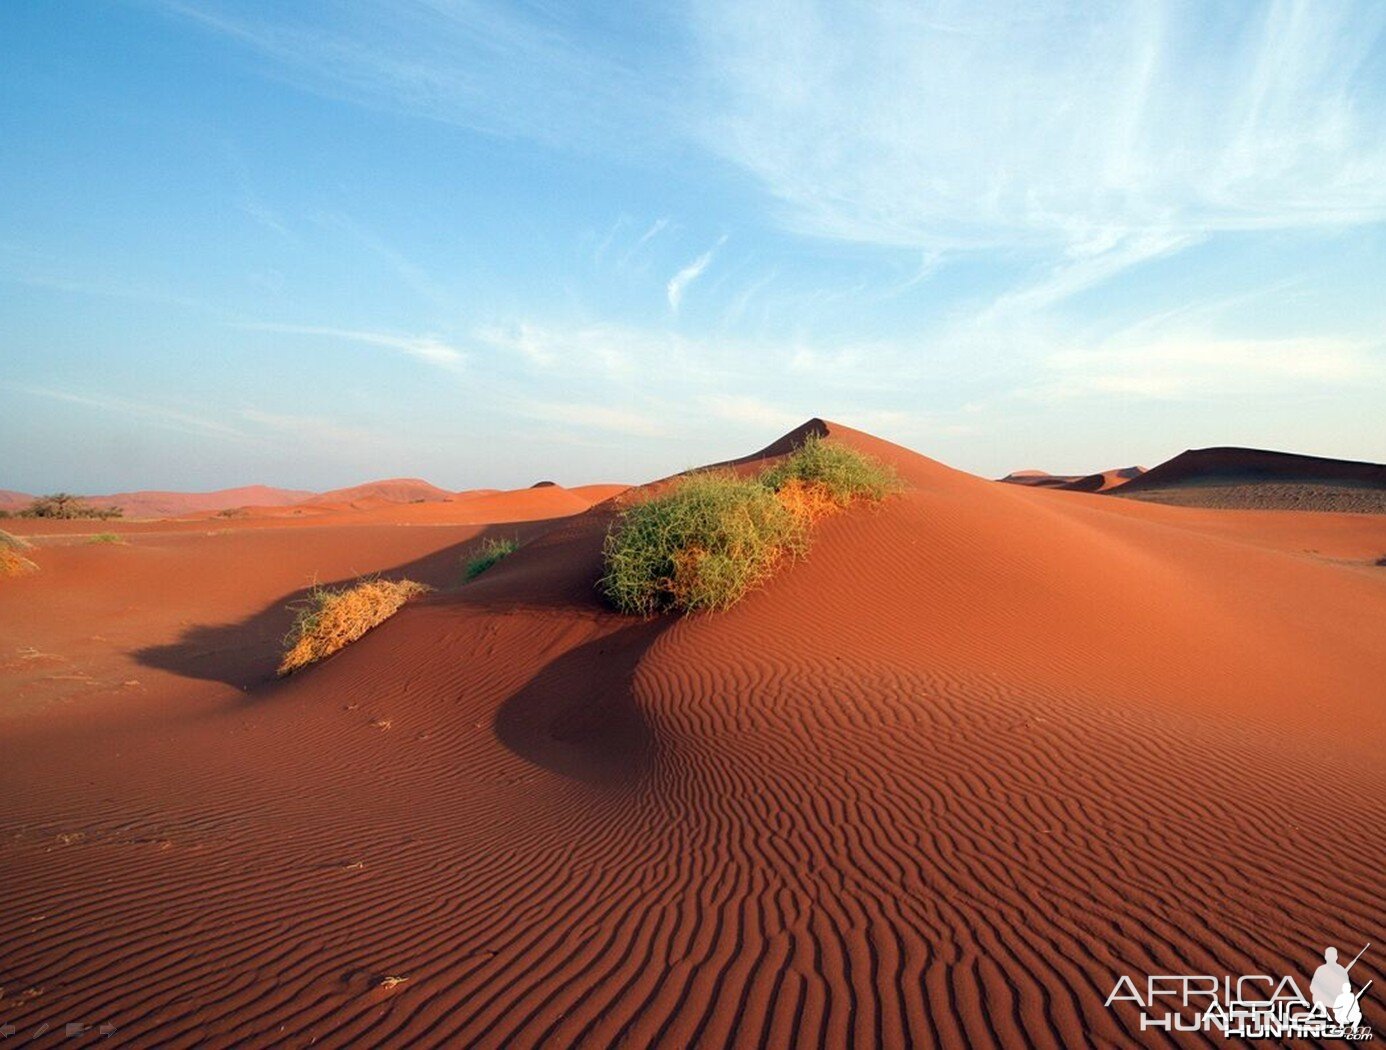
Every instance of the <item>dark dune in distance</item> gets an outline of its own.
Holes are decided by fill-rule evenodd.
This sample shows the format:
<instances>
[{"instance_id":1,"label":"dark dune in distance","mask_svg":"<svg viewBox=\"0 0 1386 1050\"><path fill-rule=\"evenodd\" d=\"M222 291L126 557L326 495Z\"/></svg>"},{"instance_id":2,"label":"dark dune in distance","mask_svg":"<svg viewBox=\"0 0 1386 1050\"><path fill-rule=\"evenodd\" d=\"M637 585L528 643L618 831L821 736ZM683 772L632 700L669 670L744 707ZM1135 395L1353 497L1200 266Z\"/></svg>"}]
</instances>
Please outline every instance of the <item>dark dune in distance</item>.
<instances>
[{"instance_id":1,"label":"dark dune in distance","mask_svg":"<svg viewBox=\"0 0 1386 1050\"><path fill-rule=\"evenodd\" d=\"M112 1022L129 1045L946 1047L1222 1045L1140 1031L1134 1013L1103 1005L1117 974L1289 973L1305 981L1327 943L1349 950L1379 936L1386 837L1382 622L1386 622L1386 517L1190 509L991 483L860 432L817 419L802 427L891 463L907 486L896 497L820 521L811 552L724 614L639 620L611 613L593 589L621 488L531 489L327 516L127 527L128 546L46 540L33 549L41 571L9 582L0 609L0 734L0 982L6 1019L24 1027L67 1017ZM290 602L306 585L384 569L440 587L325 663L282 682L271 678ZM521 548L472 583L460 585L460 564L485 537L520 535ZM792 434L737 464L751 470L790 448ZM471 504L492 524L441 526ZM1368 952L1353 978L1382 980L1379 957ZM1368 995L1362 1008L1379 1029L1382 999Z\"/></svg>"},{"instance_id":2,"label":"dark dune in distance","mask_svg":"<svg viewBox=\"0 0 1386 1050\"><path fill-rule=\"evenodd\" d=\"M1299 481L1336 482L1386 489L1386 465L1265 450L1233 447L1214 447L1187 451L1147 471L1125 485L1128 492L1181 484L1205 484L1223 481Z\"/></svg>"},{"instance_id":3,"label":"dark dune in distance","mask_svg":"<svg viewBox=\"0 0 1386 1050\"><path fill-rule=\"evenodd\" d=\"M1225 508L1307 510L1369 513L1386 513L1386 465L1246 448L1218 447L1186 451L1110 491L1114 495L1165 503Z\"/></svg>"},{"instance_id":4,"label":"dark dune in distance","mask_svg":"<svg viewBox=\"0 0 1386 1050\"><path fill-rule=\"evenodd\" d=\"M1116 468L1087 475L1054 475L1038 470L1026 470L1014 472L998 480L1005 483L1041 488L1094 492L1105 491L1127 483L1131 479L1141 476L1145 468L1138 466Z\"/></svg>"}]
</instances>

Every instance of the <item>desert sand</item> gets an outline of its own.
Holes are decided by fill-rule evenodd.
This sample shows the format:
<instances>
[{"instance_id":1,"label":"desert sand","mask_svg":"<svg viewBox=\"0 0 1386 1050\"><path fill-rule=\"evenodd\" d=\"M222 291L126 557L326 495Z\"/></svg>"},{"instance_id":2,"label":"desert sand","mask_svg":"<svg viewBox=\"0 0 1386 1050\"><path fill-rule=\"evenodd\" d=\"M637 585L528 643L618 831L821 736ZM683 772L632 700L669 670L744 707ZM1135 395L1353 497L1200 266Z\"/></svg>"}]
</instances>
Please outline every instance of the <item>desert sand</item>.
<instances>
[{"instance_id":1,"label":"desert sand","mask_svg":"<svg viewBox=\"0 0 1386 1050\"><path fill-rule=\"evenodd\" d=\"M1206 1045L1201 1037L1136 1032L1134 1015L1103 1004L1119 973L1310 973L1324 944L1351 952L1381 934L1386 832L1386 644L1386 516L1199 509L983 480L843 426L808 425L896 466L904 492L820 522L812 551L726 613L645 621L612 614L596 596L603 537L626 492L547 487L446 502L263 510L240 518L158 523L11 523L40 539L37 575L0 582L0 1015L18 1025L115 1024L117 1040L140 1046L1054 1046ZM440 587L323 664L281 682L272 678L290 600L306 586L384 569ZM457 563L486 535L520 536L522 548L465 587ZM1368 953L1353 978L1381 982L1380 954ZM82 542L95 531L119 531L127 545ZM1381 997L1367 997L1366 1022L1382 1028ZM792 434L741 465L787 451Z\"/></svg>"}]
</instances>

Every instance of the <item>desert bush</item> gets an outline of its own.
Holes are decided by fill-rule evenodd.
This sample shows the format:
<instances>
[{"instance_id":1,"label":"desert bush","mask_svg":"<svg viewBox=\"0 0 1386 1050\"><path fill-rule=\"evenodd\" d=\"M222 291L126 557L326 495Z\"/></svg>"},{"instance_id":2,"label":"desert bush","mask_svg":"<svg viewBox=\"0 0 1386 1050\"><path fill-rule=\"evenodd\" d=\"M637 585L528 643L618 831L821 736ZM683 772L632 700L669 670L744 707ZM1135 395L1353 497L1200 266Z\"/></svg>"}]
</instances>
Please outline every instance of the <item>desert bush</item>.
<instances>
[{"instance_id":1,"label":"desert bush","mask_svg":"<svg viewBox=\"0 0 1386 1050\"><path fill-rule=\"evenodd\" d=\"M93 535L89 538L88 543L97 544L123 544L126 542L123 537L118 534L111 532L104 532Z\"/></svg>"},{"instance_id":2,"label":"desert bush","mask_svg":"<svg viewBox=\"0 0 1386 1050\"><path fill-rule=\"evenodd\" d=\"M782 558L804 552L806 539L806 523L786 508L764 484L727 473L711 472L687 476L665 493L629 507L608 534L603 549L606 571L598 586L619 610L645 616L669 608L686 612L727 608L768 577Z\"/></svg>"},{"instance_id":3,"label":"desert bush","mask_svg":"<svg viewBox=\"0 0 1386 1050\"><path fill-rule=\"evenodd\" d=\"M755 477L745 478L725 471L688 475L664 493L626 509L608 532L603 550L606 571L598 586L616 609L647 616L668 609L685 612L726 609L771 575L780 561L806 552L809 526L818 518L862 500L877 501L902 486L893 469L862 453L812 436L779 463Z\"/></svg>"},{"instance_id":4,"label":"desert bush","mask_svg":"<svg viewBox=\"0 0 1386 1050\"><path fill-rule=\"evenodd\" d=\"M285 640L286 650L278 670L278 675L283 676L328 656L361 637L397 612L407 600L432 590L429 586L410 580L391 581L378 578L369 578L341 588L315 587L297 607L297 616Z\"/></svg>"},{"instance_id":5,"label":"desert bush","mask_svg":"<svg viewBox=\"0 0 1386 1050\"><path fill-rule=\"evenodd\" d=\"M518 539L512 538L490 538L466 561L465 580L471 581L489 569L501 560L517 550L519 546Z\"/></svg>"},{"instance_id":6,"label":"desert bush","mask_svg":"<svg viewBox=\"0 0 1386 1050\"><path fill-rule=\"evenodd\" d=\"M18 576L37 570L37 565L23 554L31 547L27 540L0 530L0 576Z\"/></svg>"},{"instance_id":7,"label":"desert bush","mask_svg":"<svg viewBox=\"0 0 1386 1050\"><path fill-rule=\"evenodd\" d=\"M120 507L110 507L98 508L86 503L81 497L61 492L36 498L19 516L27 518L69 519L95 519L104 520L122 516L123 512Z\"/></svg>"},{"instance_id":8,"label":"desert bush","mask_svg":"<svg viewBox=\"0 0 1386 1050\"><path fill-rule=\"evenodd\" d=\"M878 501L900 487L900 481L892 469L869 456L841 444L829 442L816 435L809 435L804 442L779 463L761 474L761 482L774 491L785 495L785 502L815 517L831 508L844 508L858 500Z\"/></svg>"}]
</instances>

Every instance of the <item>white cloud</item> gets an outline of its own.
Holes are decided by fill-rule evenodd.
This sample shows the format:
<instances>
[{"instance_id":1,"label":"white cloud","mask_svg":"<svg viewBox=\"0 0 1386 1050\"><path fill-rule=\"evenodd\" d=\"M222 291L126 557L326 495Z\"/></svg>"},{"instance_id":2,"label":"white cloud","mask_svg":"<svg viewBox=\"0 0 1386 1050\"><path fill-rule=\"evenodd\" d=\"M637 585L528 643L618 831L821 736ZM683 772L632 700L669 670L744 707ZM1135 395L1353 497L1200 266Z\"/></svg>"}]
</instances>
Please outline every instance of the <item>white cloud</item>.
<instances>
[{"instance_id":1,"label":"white cloud","mask_svg":"<svg viewBox=\"0 0 1386 1050\"><path fill-rule=\"evenodd\" d=\"M1194 332L1168 332L1148 337L1118 337L1093 349L1059 351L1044 362L1053 378L1042 383L1033 395L1045 400L1113 396L1190 401L1231 396L1298 392L1313 388L1330 388L1386 380L1386 369L1379 344L1319 337L1266 339L1220 338Z\"/></svg>"},{"instance_id":2,"label":"white cloud","mask_svg":"<svg viewBox=\"0 0 1386 1050\"><path fill-rule=\"evenodd\" d=\"M704 273L710 264L716 252L727 240L724 234L713 246L679 270L668 282L666 290L668 302L672 310L677 314L688 287Z\"/></svg>"},{"instance_id":3,"label":"white cloud","mask_svg":"<svg viewBox=\"0 0 1386 1050\"><path fill-rule=\"evenodd\" d=\"M419 116L504 137L521 136L581 149L595 142L625 147L661 123L647 119L650 107L662 107L664 76L641 80L626 61L581 42L571 16L559 9L505 7L479 0L464 2L365 0L347 7L301 8L235 4L228 0L164 0L163 8L271 61L278 76L316 94Z\"/></svg>"},{"instance_id":4,"label":"white cloud","mask_svg":"<svg viewBox=\"0 0 1386 1050\"><path fill-rule=\"evenodd\" d=\"M861 6L797 0L769 9L727 0L706 0L700 14L702 141L757 177L785 207L786 220L808 233L865 242L947 249L1025 244L1055 245L1102 257L1134 238L1194 237L1216 230L1329 226L1386 219L1386 136L1382 135L1381 53L1372 49L1383 27L1379 5L1296 2L1224 7L1146 3L1035 5L1021 2L925 8L900 0Z\"/></svg>"},{"instance_id":5,"label":"white cloud","mask_svg":"<svg viewBox=\"0 0 1386 1050\"><path fill-rule=\"evenodd\" d=\"M434 366L451 370L459 367L465 362L465 355L455 347L433 335L402 335L372 331L319 326L267 323L254 323L237 326L252 330L303 335L348 341L386 349L412 357Z\"/></svg>"}]
</instances>

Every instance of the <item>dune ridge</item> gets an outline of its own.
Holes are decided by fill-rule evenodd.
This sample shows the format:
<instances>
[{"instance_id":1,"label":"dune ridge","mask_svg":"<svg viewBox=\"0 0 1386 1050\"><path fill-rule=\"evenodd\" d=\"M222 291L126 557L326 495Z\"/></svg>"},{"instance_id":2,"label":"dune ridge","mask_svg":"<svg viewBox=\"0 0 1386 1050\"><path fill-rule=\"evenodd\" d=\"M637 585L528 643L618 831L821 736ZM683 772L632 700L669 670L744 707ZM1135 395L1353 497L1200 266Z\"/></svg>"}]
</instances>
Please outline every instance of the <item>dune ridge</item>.
<instances>
[{"instance_id":1,"label":"dune ridge","mask_svg":"<svg viewBox=\"0 0 1386 1050\"><path fill-rule=\"evenodd\" d=\"M723 615L642 621L612 614L595 596L601 541L616 509L609 501L534 529L522 548L469 585L421 601L303 676L178 719L165 710L67 727L61 756L37 746L55 731L40 725L2 774L0 944L6 987L41 989L13 1014L33 1024L55 1010L112 1020L133 1040L171 1045L350 1044L429 1046L1074 1046L1222 1044L1136 1030L1133 1016L1102 1006L1117 973L1310 972L1324 943L1357 947L1377 934L1386 825L1386 765L1381 756L1386 578L1366 560L1385 535L1375 522L1328 515L1281 519L1071 497L984 481L851 429L816 419L806 426L891 463L909 487L883 505L824 520L812 553ZM1314 529L1338 542L1331 559L1301 549ZM84 786L51 774L56 762L81 764ZM788 452L792 436L737 464ZM1323 807L1320 784L1351 806Z\"/></svg>"}]
</instances>

